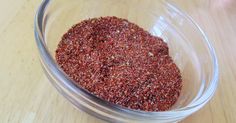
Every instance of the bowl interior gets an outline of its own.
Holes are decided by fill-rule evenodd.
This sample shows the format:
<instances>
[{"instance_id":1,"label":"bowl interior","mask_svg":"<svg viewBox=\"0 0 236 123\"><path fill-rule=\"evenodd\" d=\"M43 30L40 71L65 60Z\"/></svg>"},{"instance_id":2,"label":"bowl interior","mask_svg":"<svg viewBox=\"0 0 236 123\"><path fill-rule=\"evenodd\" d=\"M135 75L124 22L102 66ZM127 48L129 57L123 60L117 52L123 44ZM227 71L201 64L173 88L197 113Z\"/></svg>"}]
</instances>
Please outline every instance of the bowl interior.
<instances>
[{"instance_id":1,"label":"bowl interior","mask_svg":"<svg viewBox=\"0 0 236 123\"><path fill-rule=\"evenodd\" d=\"M154 0L148 0L144 2L137 2L137 0L90 0L70 0L70 2L66 2L62 0L59 0L56 2L51 1L47 7L44 17L43 26L44 33L45 37L45 43L52 57L55 58L55 51L60 40L63 34L67 32L67 30L75 24L85 19L104 16L115 16L127 19L132 22L137 24L147 30L154 35L163 38L167 43L169 47L170 53L174 61L180 69L181 71L183 82L183 86L180 97L176 103L172 108L172 110L178 109L186 106L192 103L193 101L201 96L209 82L213 73L212 62L212 60L210 56L210 52L207 45L204 41L205 40L201 34L195 26L180 13L176 10L167 4L160 4L160 1Z\"/></svg>"}]
</instances>

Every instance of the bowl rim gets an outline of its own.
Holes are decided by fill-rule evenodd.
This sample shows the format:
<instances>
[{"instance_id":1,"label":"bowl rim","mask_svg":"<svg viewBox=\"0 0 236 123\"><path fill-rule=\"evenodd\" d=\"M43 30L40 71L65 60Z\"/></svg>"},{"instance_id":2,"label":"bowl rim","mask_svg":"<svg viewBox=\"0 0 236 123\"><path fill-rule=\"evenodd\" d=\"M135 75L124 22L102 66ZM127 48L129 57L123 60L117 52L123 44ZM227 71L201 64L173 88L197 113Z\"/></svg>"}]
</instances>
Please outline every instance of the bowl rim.
<instances>
[{"instance_id":1,"label":"bowl rim","mask_svg":"<svg viewBox=\"0 0 236 123\"><path fill-rule=\"evenodd\" d=\"M161 2L165 2L165 4L179 14L184 18L190 21L194 27L196 27L200 33L204 40L204 43L206 43L210 53L211 58L213 62L213 75L212 75L209 87L204 92L201 97L194 102L194 104L191 103L184 107L168 111L158 112L149 112L137 110L134 110L122 107L105 101L97 97L85 90L79 87L75 86L71 80L65 75L54 61L45 43L43 31L43 20L44 14L48 4L51 0L43 0L36 13L34 21L34 32L37 46L39 51L41 63L46 70L47 72L51 73L51 76L55 76L61 81L62 81L66 89L71 93L79 93L86 96L93 98L96 100L98 105L101 105L114 111L140 117L144 117L149 118L159 116L157 117L164 116L162 117L169 116L175 116L175 118L182 117L186 117L186 116L191 114L198 110L206 104L211 98L214 94L218 84L219 72L218 63L215 51L206 35L196 22L188 15L183 11L178 8L174 3L169 0L165 1L161 0ZM206 93L209 92L211 93Z\"/></svg>"}]
</instances>

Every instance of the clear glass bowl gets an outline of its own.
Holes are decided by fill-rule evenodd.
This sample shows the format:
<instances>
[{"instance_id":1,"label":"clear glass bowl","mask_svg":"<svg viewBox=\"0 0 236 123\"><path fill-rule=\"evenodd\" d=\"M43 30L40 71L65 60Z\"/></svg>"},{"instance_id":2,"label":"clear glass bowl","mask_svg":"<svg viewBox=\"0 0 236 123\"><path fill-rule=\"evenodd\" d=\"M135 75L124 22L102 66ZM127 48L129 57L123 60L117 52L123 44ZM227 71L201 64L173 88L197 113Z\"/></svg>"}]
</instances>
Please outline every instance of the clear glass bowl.
<instances>
[{"instance_id":1,"label":"clear glass bowl","mask_svg":"<svg viewBox=\"0 0 236 123\"><path fill-rule=\"evenodd\" d=\"M177 122L192 114L204 106L210 99L213 95L217 87L218 82L218 65L215 53L207 37L199 27L191 18L179 9L171 2L164 0L147 0L143 1L137 0L44 0L36 13L35 22L35 35L36 41L39 51L41 62L44 70L50 81L62 95L76 107L92 115L108 121L115 122ZM183 79L183 88L180 97L174 106L169 111L159 112L146 112L127 109L107 102L96 97L81 88L75 86L72 82L58 66L55 61L55 51L62 36L71 26L85 19L103 16L115 16L128 19L130 21L135 23L144 28L154 35L162 37L167 43L169 47L171 56L180 69Z\"/></svg>"}]
</instances>

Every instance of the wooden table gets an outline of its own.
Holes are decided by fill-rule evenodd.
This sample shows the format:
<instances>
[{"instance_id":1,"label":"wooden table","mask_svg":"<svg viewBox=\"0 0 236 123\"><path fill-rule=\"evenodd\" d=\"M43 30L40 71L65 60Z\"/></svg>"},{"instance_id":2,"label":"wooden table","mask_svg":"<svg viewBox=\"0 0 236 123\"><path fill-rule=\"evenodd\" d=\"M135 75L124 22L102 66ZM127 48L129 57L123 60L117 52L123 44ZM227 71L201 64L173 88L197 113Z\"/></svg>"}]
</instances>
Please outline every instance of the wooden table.
<instances>
[{"instance_id":1,"label":"wooden table","mask_svg":"<svg viewBox=\"0 0 236 123\"><path fill-rule=\"evenodd\" d=\"M34 39L33 28L33 22L35 11L41 1L39 0L0 0L0 39L1 43L0 48L0 116L0 123L62 123L96 123L105 122L77 110L56 91L51 85L43 73L38 58L38 53ZM236 39L236 1L234 0L184 0L180 0L175 2L194 18L208 35L213 42L212 42L218 56L220 69L219 87L214 97L205 107L182 122L185 123L235 123L236 121Z\"/></svg>"}]
</instances>

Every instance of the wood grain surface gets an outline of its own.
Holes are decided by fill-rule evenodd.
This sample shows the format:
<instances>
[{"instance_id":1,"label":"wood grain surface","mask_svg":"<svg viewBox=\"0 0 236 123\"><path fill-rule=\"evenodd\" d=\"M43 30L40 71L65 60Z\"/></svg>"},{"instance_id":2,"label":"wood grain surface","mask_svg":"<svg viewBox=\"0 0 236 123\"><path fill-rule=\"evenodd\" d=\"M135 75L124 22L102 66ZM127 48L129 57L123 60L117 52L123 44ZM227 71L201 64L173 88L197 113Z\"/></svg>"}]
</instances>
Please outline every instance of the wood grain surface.
<instances>
[{"instance_id":1,"label":"wood grain surface","mask_svg":"<svg viewBox=\"0 0 236 123\"><path fill-rule=\"evenodd\" d=\"M0 67L0 123L103 123L103 121L88 115L85 113L77 110L57 92L53 86L49 82L42 71L38 57L38 53L34 39L33 28L33 22L36 8L37 8L41 1L39 0L0 0ZM236 0L177 0L176 3L187 12L190 16L194 18L207 34L212 41L212 43L216 51L219 61L220 72L219 85L216 93L212 100L203 108L183 121L183 123L236 123L236 39Z\"/></svg>"}]
</instances>

